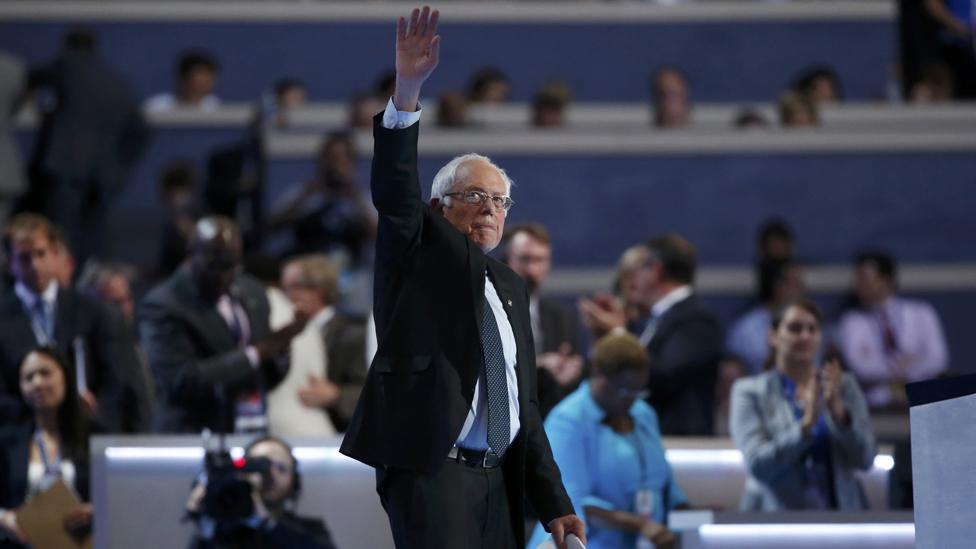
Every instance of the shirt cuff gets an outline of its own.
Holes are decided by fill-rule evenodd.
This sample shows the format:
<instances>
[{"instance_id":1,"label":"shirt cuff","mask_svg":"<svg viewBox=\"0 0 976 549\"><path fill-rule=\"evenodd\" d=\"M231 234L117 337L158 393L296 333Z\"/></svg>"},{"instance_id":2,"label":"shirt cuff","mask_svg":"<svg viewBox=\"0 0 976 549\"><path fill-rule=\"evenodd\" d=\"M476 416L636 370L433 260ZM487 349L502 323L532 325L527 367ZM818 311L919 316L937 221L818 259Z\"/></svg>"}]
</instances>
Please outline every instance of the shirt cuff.
<instances>
[{"instance_id":1,"label":"shirt cuff","mask_svg":"<svg viewBox=\"0 0 976 549\"><path fill-rule=\"evenodd\" d=\"M258 368L260 364L260 356L256 348L256 347L248 345L244 350L247 357L252 367Z\"/></svg>"},{"instance_id":2,"label":"shirt cuff","mask_svg":"<svg viewBox=\"0 0 976 549\"><path fill-rule=\"evenodd\" d=\"M395 106L391 97L387 104L383 117L382 124L385 129L403 129L413 125L419 121L422 109L419 103L415 112L398 111Z\"/></svg>"},{"instance_id":3,"label":"shirt cuff","mask_svg":"<svg viewBox=\"0 0 976 549\"><path fill-rule=\"evenodd\" d=\"M589 495L582 498L581 503L582 507L590 506L599 508L608 511L617 511L616 506L612 503L596 496Z\"/></svg>"}]
</instances>

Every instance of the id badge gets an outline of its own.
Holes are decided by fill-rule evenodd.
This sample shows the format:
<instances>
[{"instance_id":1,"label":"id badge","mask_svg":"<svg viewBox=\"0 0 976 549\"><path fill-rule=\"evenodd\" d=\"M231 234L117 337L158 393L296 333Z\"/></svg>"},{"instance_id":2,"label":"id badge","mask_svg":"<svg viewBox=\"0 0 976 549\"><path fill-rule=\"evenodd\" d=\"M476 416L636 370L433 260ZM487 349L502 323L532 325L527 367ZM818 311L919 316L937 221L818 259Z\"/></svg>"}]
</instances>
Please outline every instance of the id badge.
<instances>
[{"instance_id":1,"label":"id badge","mask_svg":"<svg viewBox=\"0 0 976 549\"><path fill-rule=\"evenodd\" d=\"M635 503L634 508L636 514L649 520L653 520L654 506L654 499L651 490L647 489L640 489L635 494ZM637 542L636 549L651 549L655 546L651 541L639 535Z\"/></svg>"}]
</instances>

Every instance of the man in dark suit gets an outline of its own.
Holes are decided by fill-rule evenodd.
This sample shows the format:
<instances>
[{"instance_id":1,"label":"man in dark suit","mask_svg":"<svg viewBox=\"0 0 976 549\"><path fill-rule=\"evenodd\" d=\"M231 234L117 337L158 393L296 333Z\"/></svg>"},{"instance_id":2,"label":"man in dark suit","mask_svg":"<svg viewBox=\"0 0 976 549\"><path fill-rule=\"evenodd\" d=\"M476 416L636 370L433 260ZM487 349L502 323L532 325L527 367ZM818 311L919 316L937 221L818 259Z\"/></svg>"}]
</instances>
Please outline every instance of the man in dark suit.
<instances>
[{"instance_id":1,"label":"man in dark suit","mask_svg":"<svg viewBox=\"0 0 976 549\"><path fill-rule=\"evenodd\" d=\"M338 269L324 254L298 256L289 261L282 270L281 287L297 311L310 319L306 328L292 343L292 362L288 377L269 399L272 432L284 436L323 436L330 425L335 431L344 432L353 413L367 374L366 351L366 322L336 308L338 297Z\"/></svg>"},{"instance_id":2,"label":"man in dark suit","mask_svg":"<svg viewBox=\"0 0 976 549\"><path fill-rule=\"evenodd\" d=\"M488 547L513 548L524 545L523 502L526 498L562 547L567 531L583 537L584 523L574 514L541 424L535 389L535 361L525 284L505 265L484 255L499 244L507 211L512 206L506 174L482 155L465 155L452 160L435 176L430 204L422 202L417 173L418 102L421 86L437 65L440 39L436 34L438 14L426 8L412 12L409 25L401 17L397 29L395 93L385 112L374 120L375 149L370 186L379 217L374 286L374 315L380 343L340 452L377 468L377 490L389 518L395 543L400 548Z\"/></svg>"},{"instance_id":3,"label":"man in dark suit","mask_svg":"<svg viewBox=\"0 0 976 549\"><path fill-rule=\"evenodd\" d=\"M541 288L550 271L552 251L551 240L547 229L539 223L522 223L508 230L502 240L503 261L524 280L529 292L529 309L538 367L538 389L540 412L543 418L565 396L577 387L583 372L583 359L579 354L578 330L576 320L570 311L558 300L541 296Z\"/></svg>"},{"instance_id":4,"label":"man in dark suit","mask_svg":"<svg viewBox=\"0 0 976 549\"><path fill-rule=\"evenodd\" d=\"M28 88L52 100L40 105L45 111L30 164L31 185L26 208L42 212L65 231L79 264L83 264L87 257L98 254L102 243L105 214L112 200L119 195L128 174L148 143L149 130L142 117L138 102L126 81L114 70L98 58L95 34L78 30L67 33L60 55L51 64L30 70Z\"/></svg>"},{"instance_id":5,"label":"man in dark suit","mask_svg":"<svg viewBox=\"0 0 976 549\"><path fill-rule=\"evenodd\" d=\"M668 234L648 240L646 261L635 275L642 280L634 286L642 289L651 305L649 318L637 334L649 351L651 363L648 400L658 413L662 434L670 435L712 436L714 428L714 395L718 363L723 353L723 333L719 320L692 290L696 265L696 251L689 242L677 234ZM585 319L596 335L626 328L626 316L620 307L585 300L580 304Z\"/></svg>"},{"instance_id":6,"label":"man in dark suit","mask_svg":"<svg viewBox=\"0 0 976 549\"><path fill-rule=\"evenodd\" d=\"M204 428L226 432L252 432L266 430L265 393L281 380L287 369L286 351L291 338L303 329L305 319L299 315L294 322L273 333L269 326L269 306L264 287L258 281L239 273L242 249L241 238L235 224L227 218L215 216L199 220L191 239L188 261L180 270L152 290L144 299L138 315L140 335L159 393L159 430L165 432L198 432Z\"/></svg>"},{"instance_id":7,"label":"man in dark suit","mask_svg":"<svg viewBox=\"0 0 976 549\"><path fill-rule=\"evenodd\" d=\"M133 341L129 336L120 313L90 297L69 288L61 288L55 278L59 260L54 226L45 218L35 214L20 214L11 219L4 232L3 243L15 285L0 301L0 365L2 372L0 404L5 416L16 415L20 410L16 403L19 363L31 348L39 344L53 345L65 356L75 358L72 362L82 380L76 388L85 408L106 430L130 432L139 430L148 419L134 412L138 404L131 393L138 387L139 358Z\"/></svg>"}]
</instances>

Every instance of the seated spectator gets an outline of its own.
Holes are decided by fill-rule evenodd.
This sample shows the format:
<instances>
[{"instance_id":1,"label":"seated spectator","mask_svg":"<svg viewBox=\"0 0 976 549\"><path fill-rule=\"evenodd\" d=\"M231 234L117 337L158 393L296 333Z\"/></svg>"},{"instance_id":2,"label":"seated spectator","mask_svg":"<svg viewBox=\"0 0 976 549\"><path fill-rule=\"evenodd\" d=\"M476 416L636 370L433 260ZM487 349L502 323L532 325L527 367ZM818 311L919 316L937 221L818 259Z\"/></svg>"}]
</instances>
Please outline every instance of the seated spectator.
<instances>
[{"instance_id":1,"label":"seated spectator","mask_svg":"<svg viewBox=\"0 0 976 549\"><path fill-rule=\"evenodd\" d=\"M948 352L945 338L938 315L930 304L919 300L906 299L897 295L897 267L893 257L885 252L867 251L857 255L854 262L855 276L855 290L861 306L842 315L838 328L838 343L848 366L864 387L870 404L874 407L903 406L907 403L904 388L905 383L933 378L948 367Z\"/></svg>"},{"instance_id":2,"label":"seated spectator","mask_svg":"<svg viewBox=\"0 0 976 549\"><path fill-rule=\"evenodd\" d=\"M190 241L187 262L169 278L150 291L141 304L138 314L139 329L143 346L159 392L159 431L198 433L204 428L222 432L263 432L267 427L265 395L286 376L288 364L285 358L292 338L304 328L305 318L297 314L293 322L272 333L269 324L270 311L264 287L258 281L240 273L242 249L241 236L235 224L227 218L212 216L199 220Z\"/></svg>"},{"instance_id":3,"label":"seated spectator","mask_svg":"<svg viewBox=\"0 0 976 549\"><path fill-rule=\"evenodd\" d=\"M293 186L284 192L269 219L269 229L274 230L289 230L293 236L292 254L325 252L343 265L358 265L367 251L366 246L376 236L376 214L368 197L361 186L357 174L358 151L352 134L345 132L331 132L326 136L318 154L316 174L305 183Z\"/></svg>"},{"instance_id":4,"label":"seated spectator","mask_svg":"<svg viewBox=\"0 0 976 549\"><path fill-rule=\"evenodd\" d=\"M199 173L190 159L179 159L166 164L159 177L159 189L164 215L159 255L155 275L163 279L173 273L185 259L188 242L199 214L197 202L197 194L199 183Z\"/></svg>"},{"instance_id":5,"label":"seated spectator","mask_svg":"<svg viewBox=\"0 0 976 549\"><path fill-rule=\"evenodd\" d=\"M759 280L758 303L734 322L729 330L726 345L727 351L741 359L745 364L750 375L758 374L763 370L769 355L769 344L768 335L770 322L773 312L786 303L804 297L805 289L800 265L791 259L769 259L762 262L759 267Z\"/></svg>"},{"instance_id":6,"label":"seated spectator","mask_svg":"<svg viewBox=\"0 0 976 549\"><path fill-rule=\"evenodd\" d=\"M759 110L748 109L742 109L736 116L733 122L733 126L737 129L764 129L769 127L769 123Z\"/></svg>"},{"instance_id":7,"label":"seated spectator","mask_svg":"<svg viewBox=\"0 0 976 549\"><path fill-rule=\"evenodd\" d=\"M511 87L507 77L501 70L493 67L484 67L476 72L471 78L468 90L468 101L473 104L496 104L508 102L510 95Z\"/></svg>"},{"instance_id":8,"label":"seated spectator","mask_svg":"<svg viewBox=\"0 0 976 549\"><path fill-rule=\"evenodd\" d=\"M54 347L63 355L75 358L75 364L84 363L84 368L71 374L79 381L72 389L79 392L85 411L111 431L129 432L137 429L140 418L137 412L129 408L123 396L129 388L134 386L138 368L138 357L134 343L117 311L71 288L62 288L56 278L59 261L54 227L48 220L35 214L19 214L10 221L4 233L3 244L16 285L0 301L0 374L5 382L0 384L9 394L17 385L17 369L21 359L33 346L46 345ZM0 392L0 402L11 397Z\"/></svg>"},{"instance_id":9,"label":"seated spectator","mask_svg":"<svg viewBox=\"0 0 976 549\"><path fill-rule=\"evenodd\" d=\"M353 96L349 103L348 110L348 117L347 126L352 129L371 130L373 123L372 119L377 113L382 112L385 106L384 100L373 94L360 93Z\"/></svg>"},{"instance_id":10,"label":"seated spectator","mask_svg":"<svg viewBox=\"0 0 976 549\"><path fill-rule=\"evenodd\" d=\"M556 404L577 386L583 374L584 361L581 355L577 322L571 312L556 299L542 296L542 286L548 276L551 267L552 245L548 230L540 223L526 223L511 227L502 238L503 261L525 281L529 294L529 313L537 363L537 388L540 414L543 419Z\"/></svg>"},{"instance_id":11,"label":"seated spectator","mask_svg":"<svg viewBox=\"0 0 976 549\"><path fill-rule=\"evenodd\" d=\"M778 108L781 125L788 128L793 128L814 127L820 124L816 105L808 98L794 92L787 92L782 95L778 103Z\"/></svg>"},{"instance_id":12,"label":"seated spectator","mask_svg":"<svg viewBox=\"0 0 976 549\"><path fill-rule=\"evenodd\" d=\"M690 98L690 88L687 76L681 69L671 65L662 67L655 72L651 79L651 95L654 126L661 129L680 128L689 126L691 109Z\"/></svg>"},{"instance_id":13,"label":"seated spectator","mask_svg":"<svg viewBox=\"0 0 976 549\"><path fill-rule=\"evenodd\" d=\"M772 368L763 373L736 381L732 390L730 429L732 438L741 452L749 474L740 507L744 511L819 510L832 509L847 511L867 508L867 502L855 474L856 470L866 470L873 464L876 448L865 398L853 376L842 372L838 359L829 359L822 368L817 368L816 359L822 336L822 315L812 302L801 300L788 303L773 315L769 335L773 355Z\"/></svg>"},{"instance_id":14,"label":"seated spectator","mask_svg":"<svg viewBox=\"0 0 976 549\"><path fill-rule=\"evenodd\" d=\"M374 84L373 91L374 95L382 101L383 105L380 110L384 107L387 101L393 96L396 82L396 70L391 68L380 73L377 77Z\"/></svg>"},{"instance_id":15,"label":"seated spectator","mask_svg":"<svg viewBox=\"0 0 976 549\"><path fill-rule=\"evenodd\" d=\"M466 100L461 92L453 91L449 91L444 93L439 96L437 114L437 126L441 128L461 128L466 127L468 123L466 118L467 110Z\"/></svg>"},{"instance_id":16,"label":"seated spectator","mask_svg":"<svg viewBox=\"0 0 976 549\"><path fill-rule=\"evenodd\" d=\"M169 111L178 108L192 108L207 111L213 111L220 107L220 100L214 93L219 72L219 66L213 55L204 50L191 50L182 53L177 62L177 79L175 92L161 92L149 98L145 104L146 111L155 112Z\"/></svg>"},{"instance_id":17,"label":"seated spectator","mask_svg":"<svg viewBox=\"0 0 976 549\"><path fill-rule=\"evenodd\" d=\"M264 97L261 106L261 110L264 126L275 129L287 129L291 124L290 118L291 111L307 104L307 90L304 83L294 78L283 78L274 83L272 92Z\"/></svg>"},{"instance_id":18,"label":"seated spectator","mask_svg":"<svg viewBox=\"0 0 976 549\"><path fill-rule=\"evenodd\" d=\"M336 306L339 294L338 269L323 254L297 257L289 262L283 268L281 286L296 311L309 319L304 330L292 340L290 356L291 365L285 380L268 395L270 432L280 436L325 437L344 431L354 411L368 371L366 360L366 329L364 321L339 311Z\"/></svg>"},{"instance_id":19,"label":"seated spectator","mask_svg":"<svg viewBox=\"0 0 976 549\"><path fill-rule=\"evenodd\" d=\"M566 126L566 110L571 100L571 93L567 85L562 82L549 82L538 90L533 99L532 106L532 125L537 128L554 128Z\"/></svg>"},{"instance_id":20,"label":"seated spectator","mask_svg":"<svg viewBox=\"0 0 976 549\"><path fill-rule=\"evenodd\" d=\"M818 107L841 102L843 94L839 76L832 68L825 66L809 68L797 77L793 85L793 91L805 97Z\"/></svg>"},{"instance_id":21,"label":"seated spectator","mask_svg":"<svg viewBox=\"0 0 976 549\"><path fill-rule=\"evenodd\" d=\"M195 485L185 508L194 521L196 532L189 545L190 549L287 548L320 549L334 549L335 545L323 519L298 516L294 511L301 494L301 474L292 448L283 440L277 437L265 436L252 441L245 450L245 460L266 459L270 464L269 472L245 477L251 485L254 515L247 519L218 522L206 514L204 501L207 485L205 481Z\"/></svg>"},{"instance_id":22,"label":"seated spectator","mask_svg":"<svg viewBox=\"0 0 976 549\"><path fill-rule=\"evenodd\" d=\"M786 221L778 218L768 218L760 227L757 233L757 265L769 259L778 260L792 259L794 255L795 238L793 229Z\"/></svg>"},{"instance_id":23,"label":"seated spectator","mask_svg":"<svg viewBox=\"0 0 976 549\"><path fill-rule=\"evenodd\" d=\"M72 372L56 349L40 346L30 350L19 363L18 395L24 406L25 414L15 422L8 422L0 432L0 464L3 468L0 484L0 547L27 547L28 541L18 525L13 510L62 480L84 503L64 515L63 523L69 534L77 540L89 539L92 527L92 507L89 503L89 478L88 425L79 406Z\"/></svg>"},{"instance_id":24,"label":"seated spectator","mask_svg":"<svg viewBox=\"0 0 976 549\"><path fill-rule=\"evenodd\" d=\"M956 76L953 96L957 99L976 99L976 53L973 40L976 33L976 9L971 0L924 0L925 10L939 27L940 56Z\"/></svg>"},{"instance_id":25,"label":"seated spectator","mask_svg":"<svg viewBox=\"0 0 976 549\"><path fill-rule=\"evenodd\" d=\"M930 103L944 103L952 101L954 92L956 78L951 68L947 64L935 62L923 67L920 80L913 84L909 92L910 102L923 104Z\"/></svg>"},{"instance_id":26,"label":"seated spectator","mask_svg":"<svg viewBox=\"0 0 976 549\"><path fill-rule=\"evenodd\" d=\"M556 406L545 421L545 428L566 489L572 501L576 514L586 521L588 547L595 549L635 547L639 539L649 540L659 549L673 548L677 542L675 536L667 527L668 511L687 506L687 498L675 480L665 455L655 410L640 398L648 381L648 355L638 340L630 334L611 334L600 340L594 347L591 378ZM543 541L546 535L539 523L527 547L533 548Z\"/></svg>"}]
</instances>

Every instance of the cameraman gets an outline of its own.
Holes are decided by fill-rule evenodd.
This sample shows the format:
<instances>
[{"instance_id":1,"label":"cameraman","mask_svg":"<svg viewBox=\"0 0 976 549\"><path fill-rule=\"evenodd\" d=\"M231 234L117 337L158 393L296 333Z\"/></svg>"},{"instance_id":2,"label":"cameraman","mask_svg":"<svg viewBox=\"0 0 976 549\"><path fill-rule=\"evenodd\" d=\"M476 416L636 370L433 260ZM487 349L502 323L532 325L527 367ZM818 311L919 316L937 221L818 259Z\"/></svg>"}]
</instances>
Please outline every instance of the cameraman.
<instances>
[{"instance_id":1,"label":"cameraman","mask_svg":"<svg viewBox=\"0 0 976 549\"><path fill-rule=\"evenodd\" d=\"M242 478L251 484L251 500L253 504L253 514L246 518L216 520L207 514L206 501L207 481L198 483L194 488L187 503L187 513L194 520L197 532L189 545L191 549L299 548L306 549L335 549L330 533L321 519L300 517L292 511L300 495L301 481L296 460L289 445L282 440L271 436L265 436L253 441L245 450L245 460L264 458L271 464L267 473L241 473Z\"/></svg>"}]
</instances>

